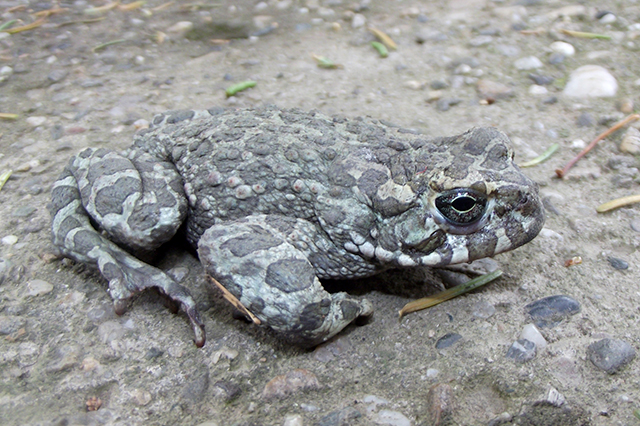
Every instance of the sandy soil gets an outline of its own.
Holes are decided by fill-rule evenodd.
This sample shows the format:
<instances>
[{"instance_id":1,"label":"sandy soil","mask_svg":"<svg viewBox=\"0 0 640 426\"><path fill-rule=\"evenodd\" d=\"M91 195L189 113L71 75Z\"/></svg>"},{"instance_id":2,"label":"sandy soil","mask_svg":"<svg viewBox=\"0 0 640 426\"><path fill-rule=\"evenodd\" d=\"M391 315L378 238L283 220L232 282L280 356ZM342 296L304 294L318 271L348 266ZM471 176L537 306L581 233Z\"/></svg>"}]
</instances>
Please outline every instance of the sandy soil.
<instances>
[{"instance_id":1,"label":"sandy soil","mask_svg":"<svg viewBox=\"0 0 640 426\"><path fill-rule=\"evenodd\" d=\"M640 377L637 359L613 375L596 368L587 357L588 345L610 336L640 349L638 272L640 216L637 205L598 215L594 209L604 201L638 192L637 158L618 149L622 131L606 140L561 181L554 172L603 130L629 113L638 102L640 59L639 2L596 2L455 0L448 2L392 1L356 4L348 1L216 2L148 2L140 9L85 13L106 3L0 0L1 24L17 18L33 23L35 12L60 7L62 12L46 17L40 27L0 38L0 112L19 114L18 119L1 121L0 172L14 171L0 193L0 423L8 425L116 424L301 425L433 424L630 425L639 423ZM474 126L497 126L513 139L518 161L530 160L556 142L561 148L549 161L526 170L540 185L549 211L545 229L531 244L496 258L506 275L486 288L397 321L397 312L407 301L423 296L422 289L401 292L374 290L365 293L377 309L374 320L366 326L349 328L334 341L310 353L283 345L267 332L231 318L231 309L205 281L195 257L176 246L158 261L191 288L204 313L209 340L203 349L195 348L185 316L170 314L157 294L141 294L123 317L115 317L102 279L88 268L57 258L49 237L48 192L69 156L87 146L121 149L128 145L134 132L155 114L168 109L253 106L267 103L351 116L368 115L437 136L456 134ZM562 294L577 300L581 310L555 327L540 330L548 343L531 361L519 364L505 355L530 319L524 306L543 297ZM561 92L571 71L586 64L605 66L616 78L620 88L613 98L568 99ZM480 77L505 84L513 96L485 103L476 88ZM382 59L371 46L370 24L394 38L399 48ZM576 47L576 54L552 65L550 43L562 39ZM256 80L257 86L227 99L223 89L243 80ZM551 77L546 94L532 94L530 73ZM611 40L578 38L560 34L559 28L611 35ZM514 61L534 55L543 62L539 69L519 70ZM449 332L463 337L447 349L436 349L436 342ZM342 68L319 69L311 54L328 57ZM626 260L629 269L614 269L608 258ZM597 18L603 9L618 18L609 24ZM366 26L353 29L354 13L364 16ZM273 395L273 387L283 383L289 396ZM579 255L583 263L565 268L565 261ZM298 380L267 382L286 373Z\"/></svg>"}]
</instances>

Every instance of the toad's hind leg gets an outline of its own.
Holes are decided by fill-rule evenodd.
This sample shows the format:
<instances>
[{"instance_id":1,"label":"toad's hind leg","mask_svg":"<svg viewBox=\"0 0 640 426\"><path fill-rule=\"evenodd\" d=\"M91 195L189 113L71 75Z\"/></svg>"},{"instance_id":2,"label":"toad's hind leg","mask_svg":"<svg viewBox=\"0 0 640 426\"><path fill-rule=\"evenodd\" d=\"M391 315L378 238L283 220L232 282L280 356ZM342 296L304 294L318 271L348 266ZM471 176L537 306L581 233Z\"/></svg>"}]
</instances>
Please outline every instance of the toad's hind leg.
<instances>
[{"instance_id":1,"label":"toad's hind leg","mask_svg":"<svg viewBox=\"0 0 640 426\"><path fill-rule=\"evenodd\" d=\"M199 257L207 272L224 286L248 311L290 343L311 347L328 340L357 318L370 316L373 308L368 300L352 298L346 293L329 294L322 286L306 254L292 243L303 235L312 239L323 238L315 233L313 225L301 219L290 221L292 226L288 230L278 229L267 224L268 216L252 216L244 220L224 223L210 227L200 239L198 249Z\"/></svg>"},{"instance_id":2,"label":"toad's hind leg","mask_svg":"<svg viewBox=\"0 0 640 426\"><path fill-rule=\"evenodd\" d=\"M51 205L53 242L64 255L77 261L97 266L109 283L109 292L113 299L116 312L121 315L126 309L126 300L136 293L150 287L156 287L181 306L189 317L194 331L196 344L201 347L205 341L204 326L197 311L195 302L187 290L161 271L139 260L117 245L113 241L134 252L153 250L171 238L184 220L186 213L186 203L181 187L181 179L173 165L146 154L133 152L127 157L102 149L88 149L74 157L53 186ZM92 224L97 225L108 237L97 231Z\"/></svg>"}]
</instances>

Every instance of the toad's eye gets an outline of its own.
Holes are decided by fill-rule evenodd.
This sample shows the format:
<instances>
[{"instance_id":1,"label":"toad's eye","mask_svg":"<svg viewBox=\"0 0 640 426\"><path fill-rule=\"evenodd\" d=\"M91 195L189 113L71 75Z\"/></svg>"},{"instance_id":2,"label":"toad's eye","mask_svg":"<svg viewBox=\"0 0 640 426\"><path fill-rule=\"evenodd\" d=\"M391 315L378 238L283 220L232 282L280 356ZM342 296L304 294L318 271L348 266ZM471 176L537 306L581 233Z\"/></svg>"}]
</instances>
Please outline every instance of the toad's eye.
<instances>
[{"instance_id":1,"label":"toad's eye","mask_svg":"<svg viewBox=\"0 0 640 426\"><path fill-rule=\"evenodd\" d=\"M487 205L487 199L486 195L471 189L463 188L459 188L444 192L436 198L435 205L438 210L451 224L461 226L474 224L484 216Z\"/></svg>"}]
</instances>

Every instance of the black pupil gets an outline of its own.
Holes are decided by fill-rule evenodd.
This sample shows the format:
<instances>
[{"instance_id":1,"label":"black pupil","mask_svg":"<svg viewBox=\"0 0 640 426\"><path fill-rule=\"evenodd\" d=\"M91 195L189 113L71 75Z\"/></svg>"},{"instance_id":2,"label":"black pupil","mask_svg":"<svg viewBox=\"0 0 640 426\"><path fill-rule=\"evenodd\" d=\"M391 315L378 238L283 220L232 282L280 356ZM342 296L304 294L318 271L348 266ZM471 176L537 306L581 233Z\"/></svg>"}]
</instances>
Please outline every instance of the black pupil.
<instances>
[{"instance_id":1,"label":"black pupil","mask_svg":"<svg viewBox=\"0 0 640 426\"><path fill-rule=\"evenodd\" d=\"M451 206L456 210L460 212L467 212L471 210L475 206L476 202L474 198L467 196L463 196L457 198L452 201Z\"/></svg>"},{"instance_id":2,"label":"black pupil","mask_svg":"<svg viewBox=\"0 0 640 426\"><path fill-rule=\"evenodd\" d=\"M466 188L459 188L443 192L435 201L435 206L444 217L451 223L457 225L470 225L482 219L485 213L488 201L486 195L472 189Z\"/></svg>"}]
</instances>

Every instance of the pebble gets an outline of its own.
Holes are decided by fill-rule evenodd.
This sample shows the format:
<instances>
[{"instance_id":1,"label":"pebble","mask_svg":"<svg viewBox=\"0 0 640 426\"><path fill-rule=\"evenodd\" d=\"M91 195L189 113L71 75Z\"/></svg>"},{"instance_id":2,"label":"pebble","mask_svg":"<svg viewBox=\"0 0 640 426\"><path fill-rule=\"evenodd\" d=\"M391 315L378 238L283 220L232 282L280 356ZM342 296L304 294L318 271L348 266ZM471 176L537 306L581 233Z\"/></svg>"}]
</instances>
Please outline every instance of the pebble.
<instances>
[{"instance_id":1,"label":"pebble","mask_svg":"<svg viewBox=\"0 0 640 426\"><path fill-rule=\"evenodd\" d=\"M203 400L209 387L210 380L209 367L205 364L200 364L192 373L187 375L188 379L181 392L182 400L193 406L195 406Z\"/></svg>"},{"instance_id":2,"label":"pebble","mask_svg":"<svg viewBox=\"0 0 640 426\"><path fill-rule=\"evenodd\" d=\"M97 333L100 341L106 344L119 339L125 335L126 331L124 327L119 321L115 320L109 320L99 325L97 329Z\"/></svg>"},{"instance_id":3,"label":"pebble","mask_svg":"<svg viewBox=\"0 0 640 426\"><path fill-rule=\"evenodd\" d=\"M429 424L436 426L440 425L449 424L453 413L455 402L455 396L452 388L449 384L443 383L438 383L431 387L428 392L426 398L429 416L431 421Z\"/></svg>"},{"instance_id":4,"label":"pebble","mask_svg":"<svg viewBox=\"0 0 640 426\"><path fill-rule=\"evenodd\" d=\"M469 41L469 44L474 47L478 47L489 44L494 40L494 37L490 35L480 35L473 38Z\"/></svg>"},{"instance_id":5,"label":"pebble","mask_svg":"<svg viewBox=\"0 0 640 426\"><path fill-rule=\"evenodd\" d=\"M575 50L574 46L566 42L561 41L557 41L552 43L551 42L550 48L552 51L563 55L567 57L569 56L573 56L575 54Z\"/></svg>"},{"instance_id":6,"label":"pebble","mask_svg":"<svg viewBox=\"0 0 640 426\"><path fill-rule=\"evenodd\" d=\"M497 309L490 303L484 300L481 300L473 305L472 310L472 315L477 318L483 319L487 319L494 315Z\"/></svg>"},{"instance_id":7,"label":"pebble","mask_svg":"<svg viewBox=\"0 0 640 426\"><path fill-rule=\"evenodd\" d=\"M566 58L564 54L556 52L554 52L549 56L548 60L549 64L553 65L557 65L563 63Z\"/></svg>"},{"instance_id":8,"label":"pebble","mask_svg":"<svg viewBox=\"0 0 640 426\"><path fill-rule=\"evenodd\" d=\"M513 343L507 352L506 356L509 358L514 359L516 362L523 363L530 360L534 358L536 354L536 347L535 343L525 339L520 339Z\"/></svg>"},{"instance_id":9,"label":"pebble","mask_svg":"<svg viewBox=\"0 0 640 426\"><path fill-rule=\"evenodd\" d=\"M600 19L599 17L599 22L603 24L610 24L616 22L617 19L615 15L611 13L605 13Z\"/></svg>"},{"instance_id":10,"label":"pebble","mask_svg":"<svg viewBox=\"0 0 640 426\"><path fill-rule=\"evenodd\" d=\"M10 335L16 332L21 328L25 326L26 320L21 317L15 316L10 316L0 315L0 335Z\"/></svg>"},{"instance_id":11,"label":"pebble","mask_svg":"<svg viewBox=\"0 0 640 426\"><path fill-rule=\"evenodd\" d=\"M461 335L457 333L447 333L437 341L435 345L436 349L444 349L448 348L452 346L460 340L463 339Z\"/></svg>"},{"instance_id":12,"label":"pebble","mask_svg":"<svg viewBox=\"0 0 640 426\"><path fill-rule=\"evenodd\" d=\"M131 396L134 403L139 406L146 406L151 402L152 398L151 394L146 389L136 388L130 392L130 396Z\"/></svg>"},{"instance_id":13,"label":"pebble","mask_svg":"<svg viewBox=\"0 0 640 426\"><path fill-rule=\"evenodd\" d=\"M528 57L520 58L514 62L515 68L519 70L526 70L535 69L543 67L543 64L540 59L535 56L530 56Z\"/></svg>"},{"instance_id":14,"label":"pebble","mask_svg":"<svg viewBox=\"0 0 640 426\"><path fill-rule=\"evenodd\" d=\"M513 45L497 44L495 48L497 52L504 56L511 57L516 57L520 55L521 51L520 47Z\"/></svg>"},{"instance_id":15,"label":"pebble","mask_svg":"<svg viewBox=\"0 0 640 426\"><path fill-rule=\"evenodd\" d=\"M554 78L549 76L529 73L528 77L532 80L533 80L536 85L545 86L550 84L554 82Z\"/></svg>"},{"instance_id":16,"label":"pebble","mask_svg":"<svg viewBox=\"0 0 640 426\"><path fill-rule=\"evenodd\" d=\"M519 337L521 339L525 339L535 344L537 348L541 349L547 346L547 341L542 335L538 328L533 324L527 324L523 329Z\"/></svg>"},{"instance_id":17,"label":"pebble","mask_svg":"<svg viewBox=\"0 0 640 426\"><path fill-rule=\"evenodd\" d=\"M283 422L283 426L302 426L304 425L303 418L301 415L297 414L287 414Z\"/></svg>"},{"instance_id":18,"label":"pebble","mask_svg":"<svg viewBox=\"0 0 640 426\"><path fill-rule=\"evenodd\" d=\"M193 29L194 25L193 22L189 21L179 21L167 29L168 34L169 33L176 34L182 36L183 36Z\"/></svg>"},{"instance_id":19,"label":"pebble","mask_svg":"<svg viewBox=\"0 0 640 426\"><path fill-rule=\"evenodd\" d=\"M214 363L212 364L217 364L220 359L234 360L239 354L238 350L228 348L226 346L212 353L210 360Z\"/></svg>"},{"instance_id":20,"label":"pebble","mask_svg":"<svg viewBox=\"0 0 640 426\"><path fill-rule=\"evenodd\" d=\"M622 152L632 154L636 154L640 153L640 131L633 127L629 127L626 131L624 135L620 144L619 149Z\"/></svg>"},{"instance_id":21,"label":"pebble","mask_svg":"<svg viewBox=\"0 0 640 426\"><path fill-rule=\"evenodd\" d=\"M451 98L447 97L449 98L445 98L439 99L436 103L437 109L444 112L444 111L448 111L451 107L456 105L460 103L462 99L455 98Z\"/></svg>"},{"instance_id":22,"label":"pebble","mask_svg":"<svg viewBox=\"0 0 640 426\"><path fill-rule=\"evenodd\" d=\"M580 127L591 127L595 124L595 120L593 116L587 112L583 112L578 118L576 124Z\"/></svg>"},{"instance_id":23,"label":"pebble","mask_svg":"<svg viewBox=\"0 0 640 426\"><path fill-rule=\"evenodd\" d=\"M228 381L220 380L214 384L213 391L214 395L219 398L225 401L225 402L229 402L238 397L242 392L241 387L235 383Z\"/></svg>"},{"instance_id":24,"label":"pebble","mask_svg":"<svg viewBox=\"0 0 640 426\"><path fill-rule=\"evenodd\" d=\"M625 270L629 268L629 264L625 260L611 256L607 258L607 259L609 263L614 269L621 270Z\"/></svg>"},{"instance_id":25,"label":"pebble","mask_svg":"<svg viewBox=\"0 0 640 426\"><path fill-rule=\"evenodd\" d=\"M615 77L604 68L596 65L585 65L575 70L570 74L568 82L563 91L563 94L568 97L586 98L593 97L613 97L617 93L618 85Z\"/></svg>"},{"instance_id":26,"label":"pebble","mask_svg":"<svg viewBox=\"0 0 640 426\"><path fill-rule=\"evenodd\" d=\"M10 235L3 237L0 241L1 241L3 245L10 246L15 245L18 241L18 237L15 235Z\"/></svg>"},{"instance_id":27,"label":"pebble","mask_svg":"<svg viewBox=\"0 0 640 426\"><path fill-rule=\"evenodd\" d=\"M353 349L353 345L347 337L339 335L337 338L333 339L326 343L318 346L314 351L314 359L321 362L328 362L347 353Z\"/></svg>"},{"instance_id":28,"label":"pebble","mask_svg":"<svg viewBox=\"0 0 640 426\"><path fill-rule=\"evenodd\" d=\"M573 298L563 295L550 296L528 304L525 308L537 327L546 328L551 328L556 326L561 323L564 319L576 314L580 311L580 304Z\"/></svg>"},{"instance_id":29,"label":"pebble","mask_svg":"<svg viewBox=\"0 0 640 426\"><path fill-rule=\"evenodd\" d=\"M334 411L321 418L316 424L316 426L339 426L348 425L352 423L352 421L363 416L359 411L352 407L346 407L340 410Z\"/></svg>"},{"instance_id":30,"label":"pebble","mask_svg":"<svg viewBox=\"0 0 640 426\"><path fill-rule=\"evenodd\" d=\"M374 422L377 424L395 426L411 426L411 421L405 416L401 413L396 411L386 410L382 410L374 416Z\"/></svg>"},{"instance_id":31,"label":"pebble","mask_svg":"<svg viewBox=\"0 0 640 426\"><path fill-rule=\"evenodd\" d=\"M14 70L9 66L4 66L0 68L0 83L6 80L13 74Z\"/></svg>"},{"instance_id":32,"label":"pebble","mask_svg":"<svg viewBox=\"0 0 640 426\"><path fill-rule=\"evenodd\" d=\"M80 357L82 351L80 347L73 345L62 345L54 350L52 358L48 363L45 370L50 373L55 373L69 370L77 366L80 362Z\"/></svg>"},{"instance_id":33,"label":"pebble","mask_svg":"<svg viewBox=\"0 0 640 426\"><path fill-rule=\"evenodd\" d=\"M320 388L320 384L315 374L305 369L295 369L283 375L276 376L266 384L262 393L262 397L265 399L278 398L283 398L296 392L316 389Z\"/></svg>"},{"instance_id":34,"label":"pebble","mask_svg":"<svg viewBox=\"0 0 640 426\"><path fill-rule=\"evenodd\" d=\"M52 83L57 83L65 79L68 74L68 70L57 69L59 70L54 70L50 72L47 76L47 80Z\"/></svg>"},{"instance_id":35,"label":"pebble","mask_svg":"<svg viewBox=\"0 0 640 426\"><path fill-rule=\"evenodd\" d=\"M545 399L546 400L542 401L553 406L557 407L561 407L566 401L565 397L556 389L554 387L550 387L548 391Z\"/></svg>"},{"instance_id":36,"label":"pebble","mask_svg":"<svg viewBox=\"0 0 640 426\"><path fill-rule=\"evenodd\" d=\"M41 116L30 116L25 120L27 124L34 128L42 125L47 121L47 117Z\"/></svg>"},{"instance_id":37,"label":"pebble","mask_svg":"<svg viewBox=\"0 0 640 426\"><path fill-rule=\"evenodd\" d=\"M476 88L481 98L487 100L492 100L505 99L514 96L514 90L513 88L502 83L490 80L484 79L479 79L476 85Z\"/></svg>"},{"instance_id":38,"label":"pebble","mask_svg":"<svg viewBox=\"0 0 640 426\"><path fill-rule=\"evenodd\" d=\"M53 289L53 285L43 280L35 279L28 282L26 287L27 287L26 295L33 297L44 295L50 293Z\"/></svg>"},{"instance_id":39,"label":"pebble","mask_svg":"<svg viewBox=\"0 0 640 426\"><path fill-rule=\"evenodd\" d=\"M545 95L548 93L548 89L544 86L534 84L529 87L528 92L531 95L536 96L540 96Z\"/></svg>"},{"instance_id":40,"label":"pebble","mask_svg":"<svg viewBox=\"0 0 640 426\"><path fill-rule=\"evenodd\" d=\"M351 23L352 28L355 29L364 27L366 24L366 18L363 14L356 13L353 17Z\"/></svg>"},{"instance_id":41,"label":"pebble","mask_svg":"<svg viewBox=\"0 0 640 426\"><path fill-rule=\"evenodd\" d=\"M630 344L622 340L606 338L593 343L587 347L587 355L589 359L594 365L610 374L614 374L636 357L635 349Z\"/></svg>"}]
</instances>

